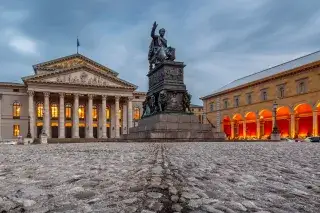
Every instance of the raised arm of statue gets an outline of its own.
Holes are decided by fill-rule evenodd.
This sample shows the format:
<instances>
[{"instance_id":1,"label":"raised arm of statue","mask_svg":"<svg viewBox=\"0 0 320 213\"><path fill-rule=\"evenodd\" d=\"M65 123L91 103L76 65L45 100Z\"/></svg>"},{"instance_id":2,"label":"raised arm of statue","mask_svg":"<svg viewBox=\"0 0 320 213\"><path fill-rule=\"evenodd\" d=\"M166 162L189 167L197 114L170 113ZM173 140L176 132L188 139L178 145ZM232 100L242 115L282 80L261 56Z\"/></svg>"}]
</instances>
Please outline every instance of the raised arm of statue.
<instances>
[{"instance_id":1,"label":"raised arm of statue","mask_svg":"<svg viewBox=\"0 0 320 213\"><path fill-rule=\"evenodd\" d=\"M158 23L157 25L155 21L154 23L151 31L151 37L154 38L155 36L155 31L158 25Z\"/></svg>"}]
</instances>

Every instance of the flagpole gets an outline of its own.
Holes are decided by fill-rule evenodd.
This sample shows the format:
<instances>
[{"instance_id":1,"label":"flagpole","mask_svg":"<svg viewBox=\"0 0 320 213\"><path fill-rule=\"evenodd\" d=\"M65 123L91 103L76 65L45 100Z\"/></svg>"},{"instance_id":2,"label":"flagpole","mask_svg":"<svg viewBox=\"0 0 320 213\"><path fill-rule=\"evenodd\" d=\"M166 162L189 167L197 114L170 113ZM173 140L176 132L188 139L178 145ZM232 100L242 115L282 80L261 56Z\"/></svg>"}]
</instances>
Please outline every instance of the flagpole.
<instances>
[{"instance_id":1,"label":"flagpole","mask_svg":"<svg viewBox=\"0 0 320 213\"><path fill-rule=\"evenodd\" d=\"M77 39L77 55L78 53L79 43L78 36Z\"/></svg>"}]
</instances>

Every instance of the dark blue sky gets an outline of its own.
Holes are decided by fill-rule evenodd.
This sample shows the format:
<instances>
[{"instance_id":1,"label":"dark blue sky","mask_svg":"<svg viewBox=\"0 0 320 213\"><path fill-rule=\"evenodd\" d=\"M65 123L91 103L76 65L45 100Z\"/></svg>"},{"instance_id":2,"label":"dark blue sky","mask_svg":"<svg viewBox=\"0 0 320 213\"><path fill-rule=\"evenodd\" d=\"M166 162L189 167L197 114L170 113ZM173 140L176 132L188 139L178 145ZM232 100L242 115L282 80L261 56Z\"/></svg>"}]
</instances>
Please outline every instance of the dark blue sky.
<instances>
[{"instance_id":1,"label":"dark blue sky","mask_svg":"<svg viewBox=\"0 0 320 213\"><path fill-rule=\"evenodd\" d=\"M299 0L197 0L164 0L158 1L144 0L2 0L0 3L0 77L1 81L17 82L23 76L32 74L32 65L37 63L72 54L76 52L76 37L79 36L81 45L80 53L120 73L120 77L138 85L141 91L147 91L147 79L146 75L148 68L147 55L152 24L156 19L159 28L164 27L167 31L166 36L170 45L176 48L177 60L186 62L185 75L185 81L196 105L200 103L199 97L208 94L235 79L284 62L320 49L320 0L303 1Z\"/></svg>"}]
</instances>

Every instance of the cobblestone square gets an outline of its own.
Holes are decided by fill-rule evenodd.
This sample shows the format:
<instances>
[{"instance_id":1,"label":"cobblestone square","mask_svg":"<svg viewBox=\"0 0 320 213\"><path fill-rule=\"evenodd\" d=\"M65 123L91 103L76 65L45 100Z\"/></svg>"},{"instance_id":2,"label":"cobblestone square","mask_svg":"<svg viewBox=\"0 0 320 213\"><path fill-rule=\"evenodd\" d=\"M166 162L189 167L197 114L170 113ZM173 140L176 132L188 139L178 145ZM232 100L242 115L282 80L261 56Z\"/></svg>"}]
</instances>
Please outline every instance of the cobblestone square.
<instances>
[{"instance_id":1,"label":"cobblestone square","mask_svg":"<svg viewBox=\"0 0 320 213\"><path fill-rule=\"evenodd\" d=\"M15 146L0 145L0 212L108 212L112 213L123 212L137 212L142 213L165 212L219 213L246 212L274 213L319 212L320 206L320 144L304 143L267 143L252 142L248 143L115 143L59 144Z\"/></svg>"}]
</instances>

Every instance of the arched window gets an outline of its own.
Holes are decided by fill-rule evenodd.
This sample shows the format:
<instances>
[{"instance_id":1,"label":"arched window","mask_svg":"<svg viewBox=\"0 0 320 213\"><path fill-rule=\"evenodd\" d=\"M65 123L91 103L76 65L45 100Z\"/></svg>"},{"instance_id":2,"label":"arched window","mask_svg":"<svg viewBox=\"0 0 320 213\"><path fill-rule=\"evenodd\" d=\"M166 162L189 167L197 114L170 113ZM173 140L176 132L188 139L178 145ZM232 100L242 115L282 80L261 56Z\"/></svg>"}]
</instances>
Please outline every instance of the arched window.
<instances>
[{"instance_id":1,"label":"arched window","mask_svg":"<svg viewBox=\"0 0 320 213\"><path fill-rule=\"evenodd\" d=\"M110 120L110 106L107 106L106 109L106 119L109 120Z\"/></svg>"},{"instance_id":2,"label":"arched window","mask_svg":"<svg viewBox=\"0 0 320 213\"><path fill-rule=\"evenodd\" d=\"M58 105L56 104L52 104L51 107L51 118L55 119L58 118Z\"/></svg>"},{"instance_id":3,"label":"arched window","mask_svg":"<svg viewBox=\"0 0 320 213\"><path fill-rule=\"evenodd\" d=\"M18 119L20 118L21 104L19 102L15 101L13 104L13 117L14 119Z\"/></svg>"},{"instance_id":4,"label":"arched window","mask_svg":"<svg viewBox=\"0 0 320 213\"><path fill-rule=\"evenodd\" d=\"M98 118L98 112L96 104L95 106L94 104L92 110L92 115L94 121L95 119L95 122Z\"/></svg>"},{"instance_id":5,"label":"arched window","mask_svg":"<svg viewBox=\"0 0 320 213\"><path fill-rule=\"evenodd\" d=\"M301 94L305 92L305 83L304 82L300 82L299 85L299 93Z\"/></svg>"},{"instance_id":6,"label":"arched window","mask_svg":"<svg viewBox=\"0 0 320 213\"><path fill-rule=\"evenodd\" d=\"M38 119L42 119L43 117L43 111L44 107L43 102L42 104L41 102L37 104L37 117Z\"/></svg>"},{"instance_id":7,"label":"arched window","mask_svg":"<svg viewBox=\"0 0 320 213\"><path fill-rule=\"evenodd\" d=\"M65 115L66 119L71 119L72 117L72 105L69 103L67 103L65 107Z\"/></svg>"},{"instance_id":8,"label":"arched window","mask_svg":"<svg viewBox=\"0 0 320 213\"><path fill-rule=\"evenodd\" d=\"M135 107L134 110L134 120L139 120L140 118L140 108L139 107Z\"/></svg>"},{"instance_id":9,"label":"arched window","mask_svg":"<svg viewBox=\"0 0 320 213\"><path fill-rule=\"evenodd\" d=\"M85 109L84 105L80 105L78 111L79 119L84 119L85 117Z\"/></svg>"}]
</instances>

